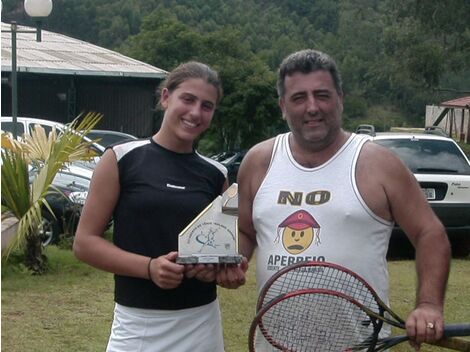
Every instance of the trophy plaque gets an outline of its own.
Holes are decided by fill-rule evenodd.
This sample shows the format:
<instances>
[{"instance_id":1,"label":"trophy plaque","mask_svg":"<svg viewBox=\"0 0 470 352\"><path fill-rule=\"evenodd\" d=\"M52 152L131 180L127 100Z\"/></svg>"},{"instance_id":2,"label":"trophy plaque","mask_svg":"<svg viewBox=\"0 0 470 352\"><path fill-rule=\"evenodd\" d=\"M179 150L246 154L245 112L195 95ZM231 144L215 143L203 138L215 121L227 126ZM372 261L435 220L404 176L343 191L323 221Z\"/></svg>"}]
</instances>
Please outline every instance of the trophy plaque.
<instances>
[{"instance_id":1,"label":"trophy plaque","mask_svg":"<svg viewBox=\"0 0 470 352\"><path fill-rule=\"evenodd\" d=\"M242 256L238 254L238 228L237 224L238 214L238 186L235 182L220 196L219 196L208 206L179 234L178 243L179 256L175 262L182 264L216 264L220 263L229 264L239 264L242 260Z\"/></svg>"}]
</instances>

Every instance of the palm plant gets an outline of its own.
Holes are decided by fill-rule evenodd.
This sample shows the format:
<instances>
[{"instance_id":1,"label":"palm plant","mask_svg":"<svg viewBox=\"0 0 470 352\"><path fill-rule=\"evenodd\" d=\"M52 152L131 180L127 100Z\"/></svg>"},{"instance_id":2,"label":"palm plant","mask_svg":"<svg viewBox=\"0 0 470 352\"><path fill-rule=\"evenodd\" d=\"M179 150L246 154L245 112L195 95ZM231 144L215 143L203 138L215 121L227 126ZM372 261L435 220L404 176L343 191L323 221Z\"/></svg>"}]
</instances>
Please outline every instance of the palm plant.
<instances>
[{"instance_id":1,"label":"palm plant","mask_svg":"<svg viewBox=\"0 0 470 352\"><path fill-rule=\"evenodd\" d=\"M42 222L42 207L50 208L45 197L54 190L52 183L58 171L70 162L93 157L93 153L90 148L90 143L84 141L83 136L96 125L103 115L96 113L88 113L82 120L80 115L62 131L58 135L54 128L47 137L44 130L39 124L29 136L25 135L22 140L15 140L11 135L4 133L1 137L2 148L1 189L2 204L19 219L17 234L2 255L2 259L7 260L11 252L15 249L24 249L26 267L38 275L47 271L47 258L44 254L39 230ZM30 171L33 167L37 171L30 183Z\"/></svg>"}]
</instances>

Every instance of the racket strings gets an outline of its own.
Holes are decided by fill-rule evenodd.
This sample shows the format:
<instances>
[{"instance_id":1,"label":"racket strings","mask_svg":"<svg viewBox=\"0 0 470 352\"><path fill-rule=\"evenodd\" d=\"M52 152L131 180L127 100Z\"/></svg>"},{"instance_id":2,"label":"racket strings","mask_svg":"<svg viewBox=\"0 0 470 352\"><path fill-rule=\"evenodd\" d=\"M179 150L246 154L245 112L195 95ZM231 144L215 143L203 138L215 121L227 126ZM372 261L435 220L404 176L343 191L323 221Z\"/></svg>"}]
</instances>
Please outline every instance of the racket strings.
<instances>
[{"instance_id":1,"label":"racket strings","mask_svg":"<svg viewBox=\"0 0 470 352\"><path fill-rule=\"evenodd\" d=\"M404 341L408 341L408 337L406 336L393 337L378 339L374 342L373 340L364 340L363 342L356 345L348 350L352 352L357 351L363 351L367 350L368 351L371 349L373 352L379 352L384 351L397 344ZM372 350L371 346L373 346Z\"/></svg>"},{"instance_id":2,"label":"racket strings","mask_svg":"<svg viewBox=\"0 0 470 352\"><path fill-rule=\"evenodd\" d=\"M268 288L263 299L261 301L258 308L260 308L266 303L277 297L281 294L304 288L317 288L335 291L343 293L353 298L376 313L380 313L380 309L376 299L367 286L356 277L347 272L337 269L339 268L324 266L301 266L292 270L287 271L276 278Z\"/></svg>"},{"instance_id":3,"label":"racket strings","mask_svg":"<svg viewBox=\"0 0 470 352\"><path fill-rule=\"evenodd\" d=\"M376 337L376 328L368 316L359 308L338 296L323 294L306 294L293 295L275 304L265 312L259 323L261 333L275 346L283 350L303 352L304 351L335 351L345 351L351 346L358 345L367 341L373 341Z\"/></svg>"}]
</instances>

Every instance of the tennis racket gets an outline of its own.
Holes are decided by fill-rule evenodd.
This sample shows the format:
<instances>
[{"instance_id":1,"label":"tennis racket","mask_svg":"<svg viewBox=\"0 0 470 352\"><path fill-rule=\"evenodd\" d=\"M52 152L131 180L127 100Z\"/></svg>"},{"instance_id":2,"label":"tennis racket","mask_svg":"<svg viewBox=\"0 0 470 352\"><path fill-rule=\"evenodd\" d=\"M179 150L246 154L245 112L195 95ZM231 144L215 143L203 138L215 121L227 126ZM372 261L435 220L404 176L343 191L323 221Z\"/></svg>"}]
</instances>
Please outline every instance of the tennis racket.
<instances>
[{"instance_id":1,"label":"tennis racket","mask_svg":"<svg viewBox=\"0 0 470 352\"><path fill-rule=\"evenodd\" d=\"M255 338L257 327L271 345L282 351L288 352L293 351L299 352L308 351L336 352L341 351L347 352L358 351L382 351L406 340L405 336L380 339L378 337L382 326L381 322L386 322L394 326L404 329L404 323L393 318L389 319L377 313L350 297L340 292L323 289L303 289L279 295L270 301L260 309L250 327L249 340L249 346L250 352L255 352ZM445 337L470 335L470 323L461 325L445 325ZM470 341L458 340L453 339L451 345L447 344L448 340L442 340L438 343L445 347L456 349L460 351L470 351Z\"/></svg>"},{"instance_id":2,"label":"tennis racket","mask_svg":"<svg viewBox=\"0 0 470 352\"><path fill-rule=\"evenodd\" d=\"M334 263L313 261L304 261L287 266L275 273L264 285L260 292L257 304L257 311L259 311L266 303L282 294L303 289L325 289L340 292L354 299L363 305L375 312L382 315L386 312L398 322L404 324L405 322L389 308L379 297L375 291L363 278L352 271L344 267Z\"/></svg>"}]
</instances>

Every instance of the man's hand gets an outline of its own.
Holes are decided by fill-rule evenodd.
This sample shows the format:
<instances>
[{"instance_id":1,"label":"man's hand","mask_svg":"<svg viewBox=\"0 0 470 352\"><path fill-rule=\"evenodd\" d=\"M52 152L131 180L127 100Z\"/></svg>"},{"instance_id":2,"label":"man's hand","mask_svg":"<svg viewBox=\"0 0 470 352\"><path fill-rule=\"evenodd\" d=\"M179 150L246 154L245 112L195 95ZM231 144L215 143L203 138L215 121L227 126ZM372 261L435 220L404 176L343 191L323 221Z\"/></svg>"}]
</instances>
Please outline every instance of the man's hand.
<instances>
[{"instance_id":1,"label":"man's hand","mask_svg":"<svg viewBox=\"0 0 470 352\"><path fill-rule=\"evenodd\" d=\"M185 276L188 278L195 278L201 281L206 282L213 282L216 278L216 266L212 264L198 264L194 265L190 264L192 265L186 265L185 272Z\"/></svg>"},{"instance_id":2,"label":"man's hand","mask_svg":"<svg viewBox=\"0 0 470 352\"><path fill-rule=\"evenodd\" d=\"M443 338L444 326L443 308L431 303L420 303L411 313L407 318L406 325L407 334L410 339L410 344L414 347L416 351L419 351L421 343L433 343Z\"/></svg>"},{"instance_id":3,"label":"man's hand","mask_svg":"<svg viewBox=\"0 0 470 352\"><path fill-rule=\"evenodd\" d=\"M234 289L239 287L245 284L246 280L245 274L248 269L248 260L244 257L242 261L239 265L224 264L220 264L218 267L216 279L218 285L224 288L230 289Z\"/></svg>"}]
</instances>

